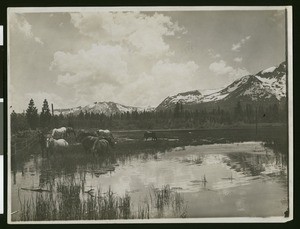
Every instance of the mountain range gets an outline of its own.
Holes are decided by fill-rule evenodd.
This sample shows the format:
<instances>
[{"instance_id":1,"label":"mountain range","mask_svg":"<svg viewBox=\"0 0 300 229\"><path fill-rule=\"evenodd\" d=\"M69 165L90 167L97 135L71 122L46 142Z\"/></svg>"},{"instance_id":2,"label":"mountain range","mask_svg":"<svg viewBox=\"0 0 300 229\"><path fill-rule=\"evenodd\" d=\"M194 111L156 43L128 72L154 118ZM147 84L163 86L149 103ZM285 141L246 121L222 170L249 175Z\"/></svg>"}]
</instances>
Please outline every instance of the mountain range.
<instances>
[{"instance_id":1,"label":"mountain range","mask_svg":"<svg viewBox=\"0 0 300 229\"><path fill-rule=\"evenodd\" d=\"M128 106L113 102L93 102L95 103L85 106L81 106L73 108L61 109L54 109L54 114L57 115L61 114L65 115L72 114L76 116L77 115L82 111L84 113L91 113L98 114L102 113L109 116L109 115L129 112L130 113L135 111L139 112L148 111L152 111L156 109L152 107L138 107Z\"/></svg>"},{"instance_id":2,"label":"mountain range","mask_svg":"<svg viewBox=\"0 0 300 229\"><path fill-rule=\"evenodd\" d=\"M261 71L254 75L247 75L240 78L224 88L211 93L204 94L197 90L190 91L167 97L167 98L160 103L156 109L157 110L173 109L178 102L184 105L185 109L193 109L201 107L214 107L219 106L223 108L235 106L238 100L242 103L264 103L262 104L279 103L284 102L286 97L286 63L282 62L279 66L266 69Z\"/></svg>"},{"instance_id":3,"label":"mountain range","mask_svg":"<svg viewBox=\"0 0 300 229\"><path fill-rule=\"evenodd\" d=\"M235 106L238 101L242 103L258 103L262 104L285 103L286 93L286 62L282 62L279 66L270 67L257 73L257 74L244 76L236 80L226 87L221 89L213 90L207 90L203 91L195 90L184 92L165 98L157 107L138 107L128 106L112 102L95 102L87 106L64 109L55 109L53 114L61 114L65 115L70 114L77 115L81 112L96 113L102 113L107 115L137 111L137 112L150 111L157 111L173 109L177 103L183 104L185 109L198 109L202 107L206 108L218 106L225 109Z\"/></svg>"}]
</instances>

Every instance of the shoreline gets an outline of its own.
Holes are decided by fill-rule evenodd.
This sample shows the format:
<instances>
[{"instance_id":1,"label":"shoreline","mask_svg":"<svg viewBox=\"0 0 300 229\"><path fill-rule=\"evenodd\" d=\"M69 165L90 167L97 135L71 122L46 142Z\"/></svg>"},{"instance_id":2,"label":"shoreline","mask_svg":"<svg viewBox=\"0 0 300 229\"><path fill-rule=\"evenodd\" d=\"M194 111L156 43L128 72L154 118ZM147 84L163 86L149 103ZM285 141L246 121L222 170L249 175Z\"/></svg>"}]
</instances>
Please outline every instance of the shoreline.
<instances>
[{"instance_id":1,"label":"shoreline","mask_svg":"<svg viewBox=\"0 0 300 229\"><path fill-rule=\"evenodd\" d=\"M164 129L134 129L132 130L128 129L124 130L126 129L117 130L111 129L111 132L119 133L132 132L151 131L157 132L186 131L197 131L216 130L238 130L251 129L255 129L255 124L246 124L244 125L227 125L214 127L196 128L192 128ZM258 129L261 128L276 128L276 127L280 128L288 127L287 124L288 123L259 123L258 125Z\"/></svg>"}]
</instances>

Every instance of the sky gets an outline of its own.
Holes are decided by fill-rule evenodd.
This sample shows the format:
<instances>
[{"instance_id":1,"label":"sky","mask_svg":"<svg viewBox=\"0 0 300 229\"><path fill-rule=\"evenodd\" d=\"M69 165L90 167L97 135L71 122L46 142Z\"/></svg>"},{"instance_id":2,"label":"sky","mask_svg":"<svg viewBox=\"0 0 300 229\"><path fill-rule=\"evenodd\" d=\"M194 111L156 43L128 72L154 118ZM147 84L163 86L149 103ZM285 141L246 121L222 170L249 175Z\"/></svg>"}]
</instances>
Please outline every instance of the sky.
<instances>
[{"instance_id":1,"label":"sky","mask_svg":"<svg viewBox=\"0 0 300 229\"><path fill-rule=\"evenodd\" d=\"M252 11L200 11L196 10L182 11L82 11L76 9L68 12L23 12L9 11L8 16L9 35L8 39L9 59L9 101L10 109L20 113L27 109L30 98L34 100L37 108L40 112L44 98L56 108L68 108L87 105L95 102L112 101L125 105L142 107L156 106L168 96L191 90L198 90L203 91L225 87L235 80L243 76L256 73L271 66L276 66L285 60L285 18L283 10Z\"/></svg>"}]
</instances>

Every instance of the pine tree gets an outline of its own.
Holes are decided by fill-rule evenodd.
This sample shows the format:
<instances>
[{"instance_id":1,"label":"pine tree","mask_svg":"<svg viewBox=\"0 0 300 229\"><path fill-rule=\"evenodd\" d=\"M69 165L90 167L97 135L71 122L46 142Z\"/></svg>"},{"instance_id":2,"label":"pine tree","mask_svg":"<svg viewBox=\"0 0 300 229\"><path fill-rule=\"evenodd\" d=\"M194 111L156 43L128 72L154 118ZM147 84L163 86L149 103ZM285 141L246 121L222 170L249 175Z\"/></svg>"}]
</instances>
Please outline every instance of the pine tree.
<instances>
[{"instance_id":1,"label":"pine tree","mask_svg":"<svg viewBox=\"0 0 300 229\"><path fill-rule=\"evenodd\" d=\"M174 109L174 116L175 118L179 117L180 107L180 106L179 102L177 102Z\"/></svg>"},{"instance_id":2,"label":"pine tree","mask_svg":"<svg viewBox=\"0 0 300 229\"><path fill-rule=\"evenodd\" d=\"M237 121L241 121L243 116L243 110L241 104L240 100L239 102L238 100L236 107L234 108L234 112L235 118Z\"/></svg>"},{"instance_id":3,"label":"pine tree","mask_svg":"<svg viewBox=\"0 0 300 229\"><path fill-rule=\"evenodd\" d=\"M11 129L13 133L17 131L18 129L17 120L18 122L18 117L15 111L13 110L10 117L11 117Z\"/></svg>"},{"instance_id":4,"label":"pine tree","mask_svg":"<svg viewBox=\"0 0 300 229\"><path fill-rule=\"evenodd\" d=\"M77 118L80 120L83 120L84 118L84 114L82 110L80 110L80 112Z\"/></svg>"},{"instance_id":5,"label":"pine tree","mask_svg":"<svg viewBox=\"0 0 300 229\"><path fill-rule=\"evenodd\" d=\"M38 111L36 107L35 106L33 99L31 99L28 105L28 107L26 111L26 115L27 121L31 129L36 129L38 125Z\"/></svg>"},{"instance_id":6,"label":"pine tree","mask_svg":"<svg viewBox=\"0 0 300 229\"><path fill-rule=\"evenodd\" d=\"M11 114L11 129L12 133L14 133L20 130L25 130L29 128L27 120L25 114L17 114L13 109L13 112Z\"/></svg>"},{"instance_id":7,"label":"pine tree","mask_svg":"<svg viewBox=\"0 0 300 229\"><path fill-rule=\"evenodd\" d=\"M184 104L180 103L180 110L181 116L183 113L183 105Z\"/></svg>"},{"instance_id":8,"label":"pine tree","mask_svg":"<svg viewBox=\"0 0 300 229\"><path fill-rule=\"evenodd\" d=\"M273 122L278 122L279 120L279 109L278 104L275 103L272 107L272 117L273 121L272 119Z\"/></svg>"},{"instance_id":9,"label":"pine tree","mask_svg":"<svg viewBox=\"0 0 300 229\"><path fill-rule=\"evenodd\" d=\"M41 127L46 128L44 127L48 127L50 125L51 115L48 103L49 102L45 99L43 103L42 110L42 111L40 115L40 123Z\"/></svg>"}]
</instances>

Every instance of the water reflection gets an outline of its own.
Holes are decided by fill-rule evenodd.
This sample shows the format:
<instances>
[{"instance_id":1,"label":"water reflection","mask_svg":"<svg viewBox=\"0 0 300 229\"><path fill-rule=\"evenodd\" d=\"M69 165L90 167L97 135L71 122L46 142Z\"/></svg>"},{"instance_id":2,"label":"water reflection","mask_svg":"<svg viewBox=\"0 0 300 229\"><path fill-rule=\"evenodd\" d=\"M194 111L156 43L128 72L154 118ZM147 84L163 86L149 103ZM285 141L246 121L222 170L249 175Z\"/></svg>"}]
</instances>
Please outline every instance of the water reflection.
<instances>
[{"instance_id":1,"label":"water reflection","mask_svg":"<svg viewBox=\"0 0 300 229\"><path fill-rule=\"evenodd\" d=\"M51 198L63 198L59 193L70 192L70 187L74 187L76 202L76 207L83 200L90 204L90 198L102 198L107 194L121 197L120 201L122 211L114 214L120 214L125 217L129 217L126 206L131 205L134 217L146 218L153 217L193 217L216 216L250 216L254 215L263 216L271 216L282 215L287 208L287 161L286 156L265 146L262 142L247 142L243 143L221 144L179 147L166 151L152 151L135 154L110 155L106 157L90 158L80 152L72 151L72 154L60 155L52 155L49 159L38 156L33 157L20 168L13 170L12 175L13 179L12 192L12 211L20 210L22 201L36 198L35 191L51 190ZM71 179L68 187L64 182ZM267 205L276 207L267 209ZM103 205L96 205L99 210ZM16 220L21 216L14 215ZM62 204L68 200L62 199ZM152 205L156 210L151 209Z\"/></svg>"}]
</instances>

